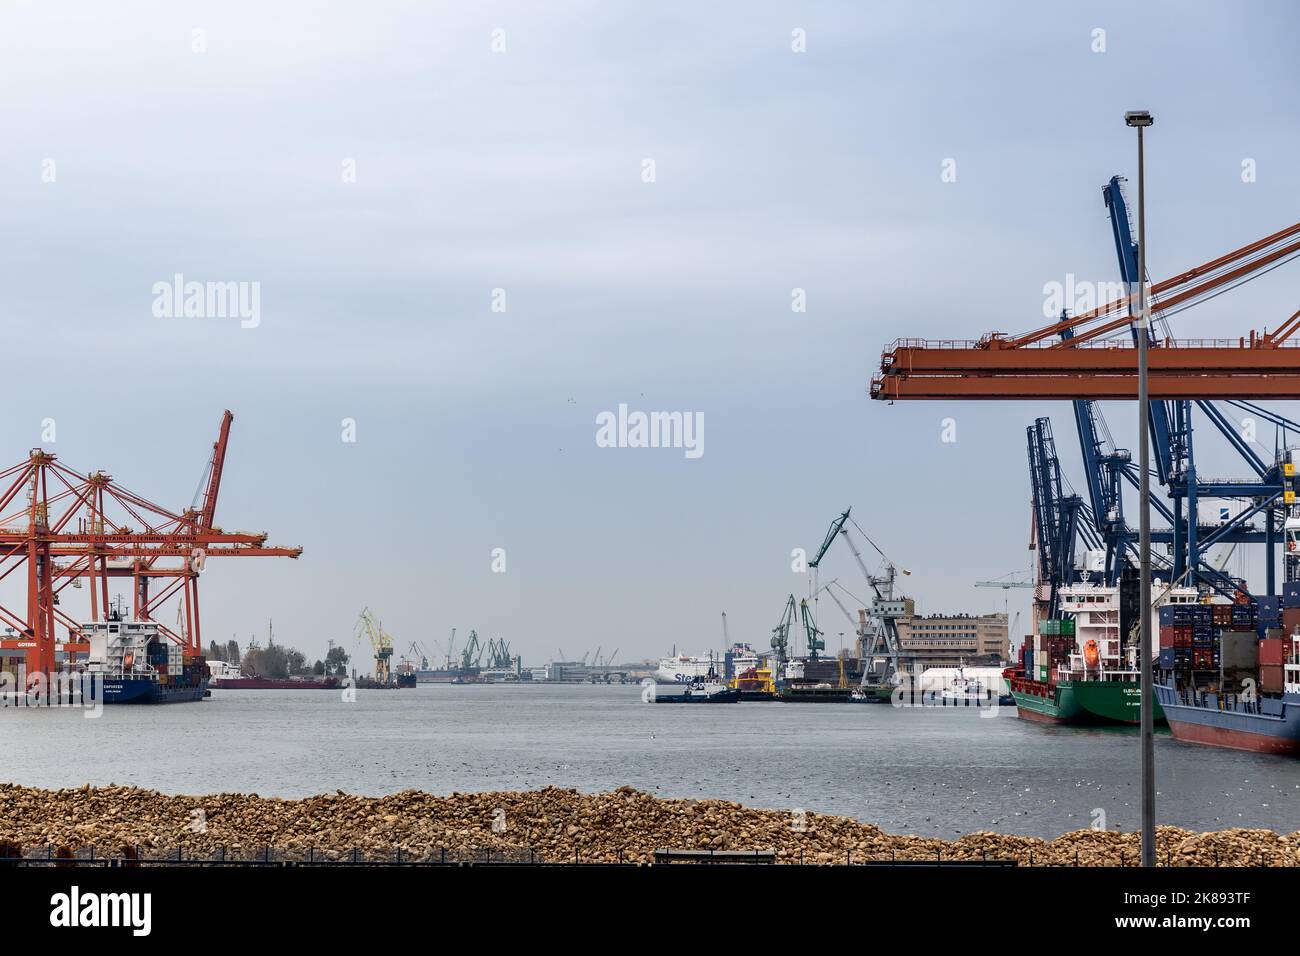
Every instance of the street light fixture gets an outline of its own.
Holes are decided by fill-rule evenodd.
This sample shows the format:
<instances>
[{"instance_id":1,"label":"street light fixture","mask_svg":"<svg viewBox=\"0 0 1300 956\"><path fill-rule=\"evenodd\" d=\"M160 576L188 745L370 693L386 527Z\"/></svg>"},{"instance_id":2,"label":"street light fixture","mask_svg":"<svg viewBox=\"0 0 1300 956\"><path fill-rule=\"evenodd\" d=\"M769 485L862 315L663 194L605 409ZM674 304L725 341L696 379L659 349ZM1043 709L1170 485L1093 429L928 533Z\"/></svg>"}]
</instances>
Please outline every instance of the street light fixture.
<instances>
[{"instance_id":1,"label":"street light fixture","mask_svg":"<svg viewBox=\"0 0 1300 956\"><path fill-rule=\"evenodd\" d=\"M1139 444L1141 457L1139 498L1140 516L1139 543L1140 565L1140 638L1139 661L1140 685L1141 793L1141 862L1144 867L1155 867L1155 804L1151 608L1151 564L1150 535L1148 342L1151 327L1146 285L1145 209L1143 131L1155 122L1148 111L1127 111L1124 118L1127 125L1138 130L1138 305L1139 325L1137 339L1139 397Z\"/></svg>"}]
</instances>

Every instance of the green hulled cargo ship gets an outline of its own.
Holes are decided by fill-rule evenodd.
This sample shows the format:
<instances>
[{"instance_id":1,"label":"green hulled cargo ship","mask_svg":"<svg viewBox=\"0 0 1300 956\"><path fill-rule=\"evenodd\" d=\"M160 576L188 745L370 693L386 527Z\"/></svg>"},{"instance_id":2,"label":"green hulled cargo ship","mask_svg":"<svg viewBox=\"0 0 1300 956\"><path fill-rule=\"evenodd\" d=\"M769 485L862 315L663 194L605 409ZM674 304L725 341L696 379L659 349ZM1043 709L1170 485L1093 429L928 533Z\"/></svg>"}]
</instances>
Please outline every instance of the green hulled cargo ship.
<instances>
[{"instance_id":1,"label":"green hulled cargo ship","mask_svg":"<svg viewBox=\"0 0 1300 956\"><path fill-rule=\"evenodd\" d=\"M1121 680L1072 680L1043 682L1024 679L1018 667L1005 672L1008 688L1017 705L1018 715L1026 719L1054 723L1106 723L1137 724L1140 719L1140 687L1137 679ZM1154 706L1154 718L1158 723L1165 718L1157 701Z\"/></svg>"},{"instance_id":2,"label":"green hulled cargo ship","mask_svg":"<svg viewBox=\"0 0 1300 956\"><path fill-rule=\"evenodd\" d=\"M1063 618L1040 620L1037 634L1026 640L1019 665L1003 672L1020 717L1035 721L1068 724L1136 724L1140 723L1141 689L1136 649L1123 645L1120 623L1120 588L1085 581L1060 588L1059 597ZM1198 594L1191 588L1173 588L1164 595L1161 603L1195 603ZM1155 721L1165 720L1158 701L1153 702Z\"/></svg>"}]
</instances>

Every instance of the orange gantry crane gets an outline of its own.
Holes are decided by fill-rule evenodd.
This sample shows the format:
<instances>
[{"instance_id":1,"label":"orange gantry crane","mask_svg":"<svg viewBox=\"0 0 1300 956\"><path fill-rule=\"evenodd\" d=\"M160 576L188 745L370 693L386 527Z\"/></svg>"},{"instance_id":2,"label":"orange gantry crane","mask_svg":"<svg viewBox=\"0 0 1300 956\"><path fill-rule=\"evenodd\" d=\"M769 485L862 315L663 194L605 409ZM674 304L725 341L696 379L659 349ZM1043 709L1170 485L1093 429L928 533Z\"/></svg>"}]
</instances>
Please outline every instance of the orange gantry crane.
<instances>
[{"instance_id":1,"label":"orange gantry crane","mask_svg":"<svg viewBox=\"0 0 1300 956\"><path fill-rule=\"evenodd\" d=\"M931 399L1136 399L1138 390L1135 336L1136 287L1134 293L1020 336L991 332L977 341L900 338L883 350L879 374L871 382L871 397L878 400ZM1300 310L1275 329L1235 339L1195 339L1151 338L1149 353L1149 386L1151 399L1300 399L1300 341L1291 338L1300 326ZM1149 287L1152 316L1156 321L1218 295L1300 255L1299 223Z\"/></svg>"},{"instance_id":2,"label":"orange gantry crane","mask_svg":"<svg viewBox=\"0 0 1300 956\"><path fill-rule=\"evenodd\" d=\"M22 568L26 573L26 612L0 604L0 651L23 651L28 676L54 672L56 649L81 654L90 649L80 638L81 622L65 611L61 603L69 585L80 589L84 578L89 592L90 620L101 620L109 608L109 578L131 577L133 619L159 621L162 606L178 595L181 625L175 630L159 623L159 632L195 655L202 649L197 583L208 558L230 556L277 556L298 558L302 548L267 546L267 533L226 532L213 523L233 415L226 411L208 464L201 503L176 512L146 500L101 471L83 475L59 463L56 456L37 447L26 460L0 472L0 583ZM58 641L59 627L67 628L68 640Z\"/></svg>"}]
</instances>

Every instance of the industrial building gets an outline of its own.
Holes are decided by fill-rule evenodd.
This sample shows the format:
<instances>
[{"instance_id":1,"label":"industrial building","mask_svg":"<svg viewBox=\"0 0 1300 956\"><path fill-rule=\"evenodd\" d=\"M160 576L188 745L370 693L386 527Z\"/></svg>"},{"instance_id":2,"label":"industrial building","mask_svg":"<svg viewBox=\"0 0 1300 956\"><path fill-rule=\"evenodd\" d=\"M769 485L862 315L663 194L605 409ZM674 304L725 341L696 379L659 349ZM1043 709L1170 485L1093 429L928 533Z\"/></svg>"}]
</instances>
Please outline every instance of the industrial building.
<instances>
[{"instance_id":1,"label":"industrial building","mask_svg":"<svg viewBox=\"0 0 1300 956\"><path fill-rule=\"evenodd\" d=\"M903 659L923 667L955 667L963 664L996 663L1008 660L1010 655L1007 614L999 612L985 615L943 615L915 616L899 619L897 623Z\"/></svg>"}]
</instances>

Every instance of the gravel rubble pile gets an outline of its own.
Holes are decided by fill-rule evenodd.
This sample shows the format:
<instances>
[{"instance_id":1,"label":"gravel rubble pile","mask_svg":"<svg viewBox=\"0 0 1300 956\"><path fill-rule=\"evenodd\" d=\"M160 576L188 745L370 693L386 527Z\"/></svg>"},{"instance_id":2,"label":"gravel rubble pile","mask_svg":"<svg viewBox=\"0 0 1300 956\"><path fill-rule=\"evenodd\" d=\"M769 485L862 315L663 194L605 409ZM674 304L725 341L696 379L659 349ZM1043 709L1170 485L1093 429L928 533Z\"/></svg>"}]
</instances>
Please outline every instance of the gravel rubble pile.
<instances>
[{"instance_id":1,"label":"gravel rubble pile","mask_svg":"<svg viewBox=\"0 0 1300 956\"><path fill-rule=\"evenodd\" d=\"M652 862L655 849L775 851L778 863L832 864L878 860L1014 860L1023 865L1137 866L1140 846L1137 834L1084 829L1051 840L979 831L953 841L887 833L875 826L844 817L751 808L727 801L658 798L628 787L594 795L558 787L526 792L437 795L411 790L383 797L359 797L340 792L294 800L233 793L202 796L166 795L151 790L117 786L51 790L0 784L0 839L9 851L33 855L53 848L63 855L120 856L138 847L141 856L211 857L221 850L236 858L256 858L269 849L279 858L340 859L358 851L361 859L390 859L400 850L406 859L456 858L487 853L559 862ZM1160 826L1157 837L1159 864L1178 866L1300 866L1300 830L1285 836L1266 829L1234 829L1205 833Z\"/></svg>"}]
</instances>

